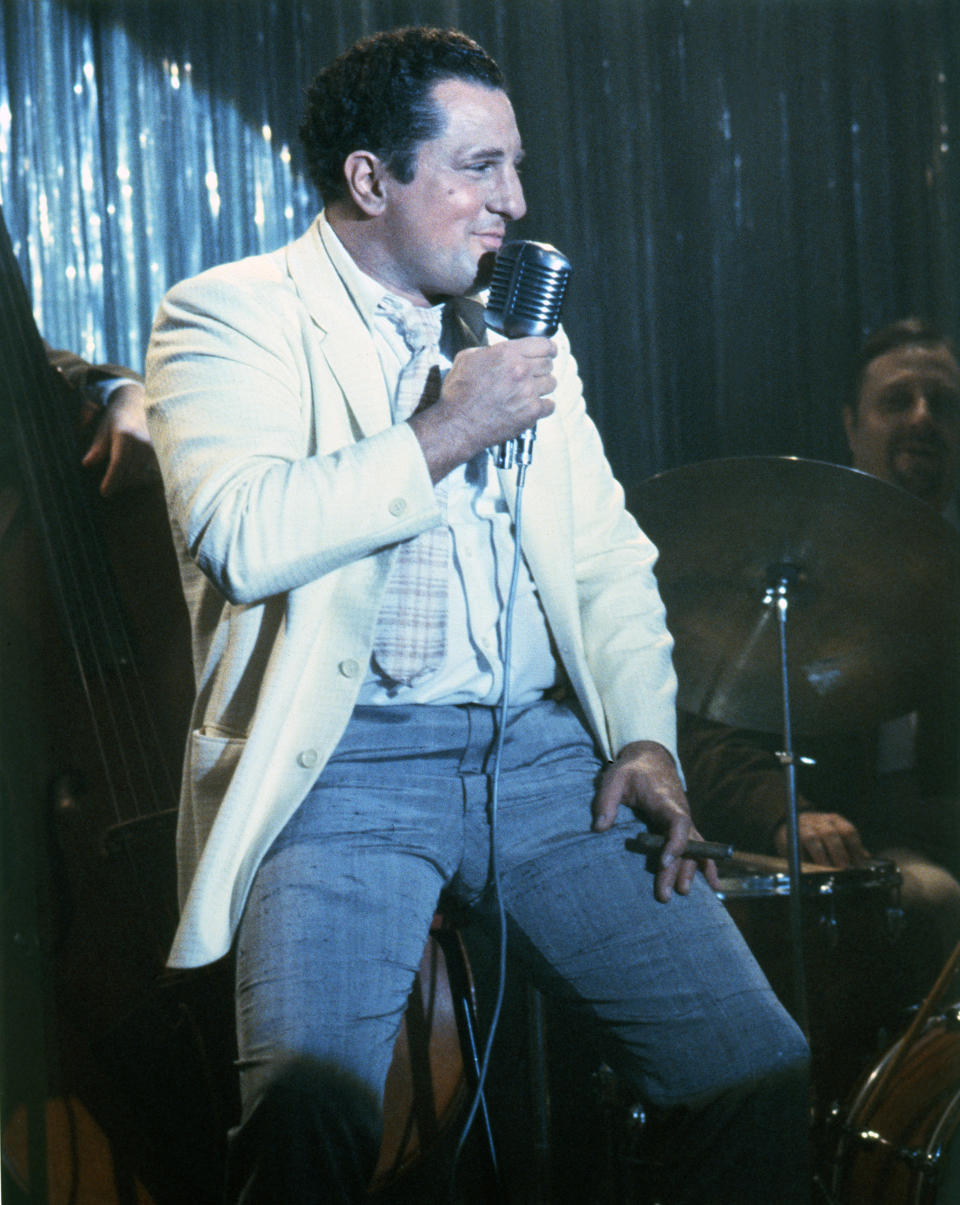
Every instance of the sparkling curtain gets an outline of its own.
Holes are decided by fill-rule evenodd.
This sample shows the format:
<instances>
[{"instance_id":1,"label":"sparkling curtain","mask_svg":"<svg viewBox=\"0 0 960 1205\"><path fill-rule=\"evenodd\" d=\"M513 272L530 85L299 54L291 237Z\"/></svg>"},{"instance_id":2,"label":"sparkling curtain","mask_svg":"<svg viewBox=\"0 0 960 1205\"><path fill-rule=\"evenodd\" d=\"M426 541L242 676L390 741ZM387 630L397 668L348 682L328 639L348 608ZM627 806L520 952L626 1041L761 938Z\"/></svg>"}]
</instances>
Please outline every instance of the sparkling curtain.
<instances>
[{"instance_id":1,"label":"sparkling curtain","mask_svg":"<svg viewBox=\"0 0 960 1205\"><path fill-rule=\"evenodd\" d=\"M957 331L960 180L953 135L957 125L960 10L949 0L307 0L3 0L0 9L0 200L42 332L52 343L141 368L154 309L168 285L214 263L279 246L306 228L318 204L302 170L297 134L304 89L317 68L363 32L414 22L456 25L479 39L506 69L528 151L528 216L515 233L555 243L572 259L574 275L565 316L584 375L589 403L625 485L676 464L725 455L790 453L836 460L844 455L837 408L845 366L865 331L894 317L920 311Z\"/></svg>"}]
</instances>

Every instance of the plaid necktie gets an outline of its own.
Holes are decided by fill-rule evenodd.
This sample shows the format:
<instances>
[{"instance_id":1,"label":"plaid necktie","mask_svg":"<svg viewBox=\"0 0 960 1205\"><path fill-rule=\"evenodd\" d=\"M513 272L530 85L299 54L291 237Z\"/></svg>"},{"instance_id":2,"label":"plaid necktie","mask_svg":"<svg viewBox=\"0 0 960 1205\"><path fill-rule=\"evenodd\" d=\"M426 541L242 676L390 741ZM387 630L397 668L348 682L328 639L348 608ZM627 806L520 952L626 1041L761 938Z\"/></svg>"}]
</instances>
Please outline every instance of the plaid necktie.
<instances>
[{"instance_id":1,"label":"plaid necktie","mask_svg":"<svg viewBox=\"0 0 960 1205\"><path fill-rule=\"evenodd\" d=\"M450 555L450 532L445 522L400 544L385 590L374 639L374 661L393 682L410 685L440 667L446 652L447 597ZM442 309L408 306L388 295L383 298L380 306L400 332L413 356L401 371L397 386L394 418L397 423L432 404L439 395L441 380L439 357ZM446 518L446 481L435 486L438 505Z\"/></svg>"}]
</instances>

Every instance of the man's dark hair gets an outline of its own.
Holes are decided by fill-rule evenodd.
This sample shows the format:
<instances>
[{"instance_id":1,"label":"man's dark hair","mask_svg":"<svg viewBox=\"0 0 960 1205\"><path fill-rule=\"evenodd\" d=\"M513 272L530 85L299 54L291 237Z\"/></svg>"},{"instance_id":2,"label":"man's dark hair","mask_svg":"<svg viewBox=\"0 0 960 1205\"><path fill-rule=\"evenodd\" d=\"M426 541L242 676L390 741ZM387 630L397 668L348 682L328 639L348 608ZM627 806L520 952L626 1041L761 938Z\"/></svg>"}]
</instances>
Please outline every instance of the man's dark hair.
<instances>
[{"instance_id":1,"label":"man's dark hair","mask_svg":"<svg viewBox=\"0 0 960 1205\"><path fill-rule=\"evenodd\" d=\"M956 355L952 340L943 330L922 318L914 316L897 320L874 331L863 343L853 363L845 396L845 404L856 415L866 372L870 364L880 356L902 347L915 346L931 348L946 347L952 355Z\"/></svg>"},{"instance_id":2,"label":"man's dark hair","mask_svg":"<svg viewBox=\"0 0 960 1205\"><path fill-rule=\"evenodd\" d=\"M402 184L413 178L417 147L422 141L437 137L443 131L442 115L430 97L431 88L442 79L461 78L493 88L504 88L505 80L498 66L477 43L459 31L424 27L410 27L375 34L356 43L318 73L307 93L307 107L300 133L306 152L308 171L325 204L347 195L342 165L356 149L374 152Z\"/></svg>"}]
</instances>

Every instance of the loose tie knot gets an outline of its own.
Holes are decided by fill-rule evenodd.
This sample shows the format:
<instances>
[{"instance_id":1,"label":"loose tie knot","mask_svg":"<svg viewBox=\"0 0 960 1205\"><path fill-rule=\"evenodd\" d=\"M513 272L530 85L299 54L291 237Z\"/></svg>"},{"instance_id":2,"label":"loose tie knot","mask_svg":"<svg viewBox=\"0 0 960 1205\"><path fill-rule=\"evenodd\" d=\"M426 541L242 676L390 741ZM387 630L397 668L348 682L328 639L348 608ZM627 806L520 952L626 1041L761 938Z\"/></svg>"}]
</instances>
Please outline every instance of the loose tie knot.
<instances>
[{"instance_id":1,"label":"loose tie knot","mask_svg":"<svg viewBox=\"0 0 960 1205\"><path fill-rule=\"evenodd\" d=\"M379 308L397 328L411 353L411 358L402 368L398 379L394 404L394 419L399 422L432 405L440 394L441 380L439 343L443 320L443 307L416 307L390 295L383 295Z\"/></svg>"},{"instance_id":2,"label":"loose tie knot","mask_svg":"<svg viewBox=\"0 0 960 1205\"><path fill-rule=\"evenodd\" d=\"M388 294L381 297L380 306L382 311L398 329L411 353L416 354L424 349L438 347L441 335L443 319L443 307L418 307L405 303Z\"/></svg>"}]
</instances>

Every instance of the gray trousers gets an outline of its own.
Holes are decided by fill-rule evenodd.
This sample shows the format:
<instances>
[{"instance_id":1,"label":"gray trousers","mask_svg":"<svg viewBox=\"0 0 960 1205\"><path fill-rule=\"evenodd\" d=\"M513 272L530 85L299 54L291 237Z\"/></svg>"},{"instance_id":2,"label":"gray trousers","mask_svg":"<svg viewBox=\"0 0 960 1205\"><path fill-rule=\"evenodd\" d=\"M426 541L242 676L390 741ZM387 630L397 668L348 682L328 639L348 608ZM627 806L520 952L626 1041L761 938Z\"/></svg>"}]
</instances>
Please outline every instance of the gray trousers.
<instances>
[{"instance_id":1,"label":"gray trousers","mask_svg":"<svg viewBox=\"0 0 960 1205\"><path fill-rule=\"evenodd\" d=\"M491 832L496 833L496 883L508 917L511 949L546 995L561 995L606 1037L610 1064L647 1102L701 1119L686 1129L684 1167L675 1199L733 1203L806 1201L806 1041L772 992L732 921L700 875L689 896L658 903L646 861L624 845L640 824L628 809L606 834L590 832L590 805L601 762L576 709L546 700L514 712L507 727L496 814L491 824L491 768L497 715L484 706L357 708L333 759L259 867L242 922L237 945L237 1018L244 1121L231 1140L231 1199L253 1203L359 1199L357 1185L313 1192L321 1167L302 1168L303 1188L278 1183L301 1157L277 1147L276 1099L291 1099L279 1113L284 1144L317 1143L291 1131L289 1117L310 1115L303 1098L348 1094L360 1119L374 1116L439 894L444 888L483 914L493 910ZM329 1149L357 1162L356 1178L361 1185L378 1146L375 1126L358 1149L341 1131ZM702 1168L690 1167L689 1153L703 1142ZM733 1184L731 1168L740 1160L750 1175ZM348 1111L335 1109L339 1130Z\"/></svg>"}]
</instances>

